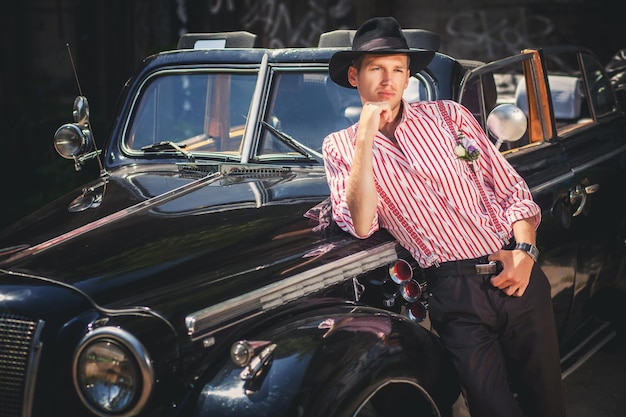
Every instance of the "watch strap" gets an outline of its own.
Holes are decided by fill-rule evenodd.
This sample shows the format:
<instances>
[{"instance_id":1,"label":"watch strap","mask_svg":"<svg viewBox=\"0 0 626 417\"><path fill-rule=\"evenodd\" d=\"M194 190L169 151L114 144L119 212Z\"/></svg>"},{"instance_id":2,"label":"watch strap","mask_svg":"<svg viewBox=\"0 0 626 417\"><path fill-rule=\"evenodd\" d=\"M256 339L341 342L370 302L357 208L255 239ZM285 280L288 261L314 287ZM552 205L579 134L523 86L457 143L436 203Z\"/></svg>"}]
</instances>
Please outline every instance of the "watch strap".
<instances>
[{"instance_id":1,"label":"watch strap","mask_svg":"<svg viewBox=\"0 0 626 417\"><path fill-rule=\"evenodd\" d=\"M534 262L537 262L539 255L539 251L535 245L528 243L523 242L519 242L515 245L514 249L519 250L521 250L525 252L532 258Z\"/></svg>"}]
</instances>

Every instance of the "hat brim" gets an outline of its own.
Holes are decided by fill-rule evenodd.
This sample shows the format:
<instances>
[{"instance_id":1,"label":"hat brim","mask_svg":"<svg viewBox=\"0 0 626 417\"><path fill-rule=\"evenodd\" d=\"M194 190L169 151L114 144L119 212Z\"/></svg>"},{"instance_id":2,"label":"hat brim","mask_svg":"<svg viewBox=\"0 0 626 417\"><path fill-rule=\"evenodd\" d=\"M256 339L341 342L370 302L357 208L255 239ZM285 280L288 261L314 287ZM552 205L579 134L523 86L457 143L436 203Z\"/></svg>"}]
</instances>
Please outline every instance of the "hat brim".
<instances>
[{"instance_id":1,"label":"hat brim","mask_svg":"<svg viewBox=\"0 0 626 417\"><path fill-rule=\"evenodd\" d=\"M378 51L341 51L334 54L329 61L329 75L333 82L341 86L348 88L355 88L348 82L348 69L357 57L364 54L378 54L382 55L405 54L409 55L410 61L409 69L411 75L423 70L430 63L434 56L435 52L431 50L411 49L408 50L404 49L398 50L386 49Z\"/></svg>"}]
</instances>

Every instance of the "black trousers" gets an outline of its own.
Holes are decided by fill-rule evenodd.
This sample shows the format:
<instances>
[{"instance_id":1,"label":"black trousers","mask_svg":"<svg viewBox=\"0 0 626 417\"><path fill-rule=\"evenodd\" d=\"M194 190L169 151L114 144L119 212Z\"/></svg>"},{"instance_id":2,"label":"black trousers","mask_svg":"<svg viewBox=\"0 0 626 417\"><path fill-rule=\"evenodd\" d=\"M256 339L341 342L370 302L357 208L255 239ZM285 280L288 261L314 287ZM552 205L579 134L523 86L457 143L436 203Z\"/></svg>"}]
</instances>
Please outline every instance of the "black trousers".
<instances>
[{"instance_id":1,"label":"black trousers","mask_svg":"<svg viewBox=\"0 0 626 417\"><path fill-rule=\"evenodd\" d=\"M490 284L490 275L472 275L439 277L429 280L429 311L431 322L452 357L460 376L464 394L472 417L565 417L558 342L552 306L549 280L536 264L531 275L529 286L522 297L510 297Z\"/></svg>"}]
</instances>

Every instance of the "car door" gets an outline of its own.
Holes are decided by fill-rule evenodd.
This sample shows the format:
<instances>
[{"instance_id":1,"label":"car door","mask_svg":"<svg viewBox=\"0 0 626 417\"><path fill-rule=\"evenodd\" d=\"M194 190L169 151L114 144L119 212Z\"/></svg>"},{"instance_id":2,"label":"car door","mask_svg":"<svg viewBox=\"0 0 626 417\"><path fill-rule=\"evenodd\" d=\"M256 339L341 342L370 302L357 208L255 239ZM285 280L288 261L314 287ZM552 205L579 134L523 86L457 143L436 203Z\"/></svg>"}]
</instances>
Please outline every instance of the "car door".
<instances>
[{"instance_id":1,"label":"car door","mask_svg":"<svg viewBox=\"0 0 626 417\"><path fill-rule=\"evenodd\" d=\"M564 225L567 229L567 233L577 244L576 276L570 318L564 333L572 334L580 324L591 318L586 316L589 299L605 289L609 292L623 256L624 224L626 209L626 163L626 120L622 111L619 107L609 79L602 66L591 52L577 48L548 48L542 51L552 102L555 141L561 144L572 174L568 187L561 190L560 201ZM601 293L597 300L603 300Z\"/></svg>"},{"instance_id":2,"label":"car door","mask_svg":"<svg viewBox=\"0 0 626 417\"><path fill-rule=\"evenodd\" d=\"M459 101L471 111L506 158L525 179L542 211L542 217L537 236L537 245L541 253L539 261L551 284L555 315L560 333L565 332L567 319L571 310L576 274L576 259L578 247L573 230L568 225L560 204L563 195L567 195L575 184L574 177L567 160L567 155L560 141L555 140L547 98L548 91L545 83L539 53L529 51L470 70L462 82ZM487 126L487 117L492 108L502 104L515 104L524 111L528 121L528 128L522 137L512 142L497 143Z\"/></svg>"}]
</instances>

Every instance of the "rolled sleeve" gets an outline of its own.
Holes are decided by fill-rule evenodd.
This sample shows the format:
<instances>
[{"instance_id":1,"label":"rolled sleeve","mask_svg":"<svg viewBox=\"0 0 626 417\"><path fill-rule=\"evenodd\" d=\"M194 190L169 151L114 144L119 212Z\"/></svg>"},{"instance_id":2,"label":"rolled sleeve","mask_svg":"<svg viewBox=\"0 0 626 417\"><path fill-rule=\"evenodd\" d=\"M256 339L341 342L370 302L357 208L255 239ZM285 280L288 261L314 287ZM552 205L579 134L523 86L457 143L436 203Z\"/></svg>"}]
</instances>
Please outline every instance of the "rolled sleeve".
<instances>
[{"instance_id":1,"label":"rolled sleeve","mask_svg":"<svg viewBox=\"0 0 626 417\"><path fill-rule=\"evenodd\" d=\"M517 221L527 219L534 219L535 229L537 229L541 221L541 209L534 201L530 200L524 200L520 201L512 206L506 211L506 215L509 222L511 225Z\"/></svg>"}]
</instances>

